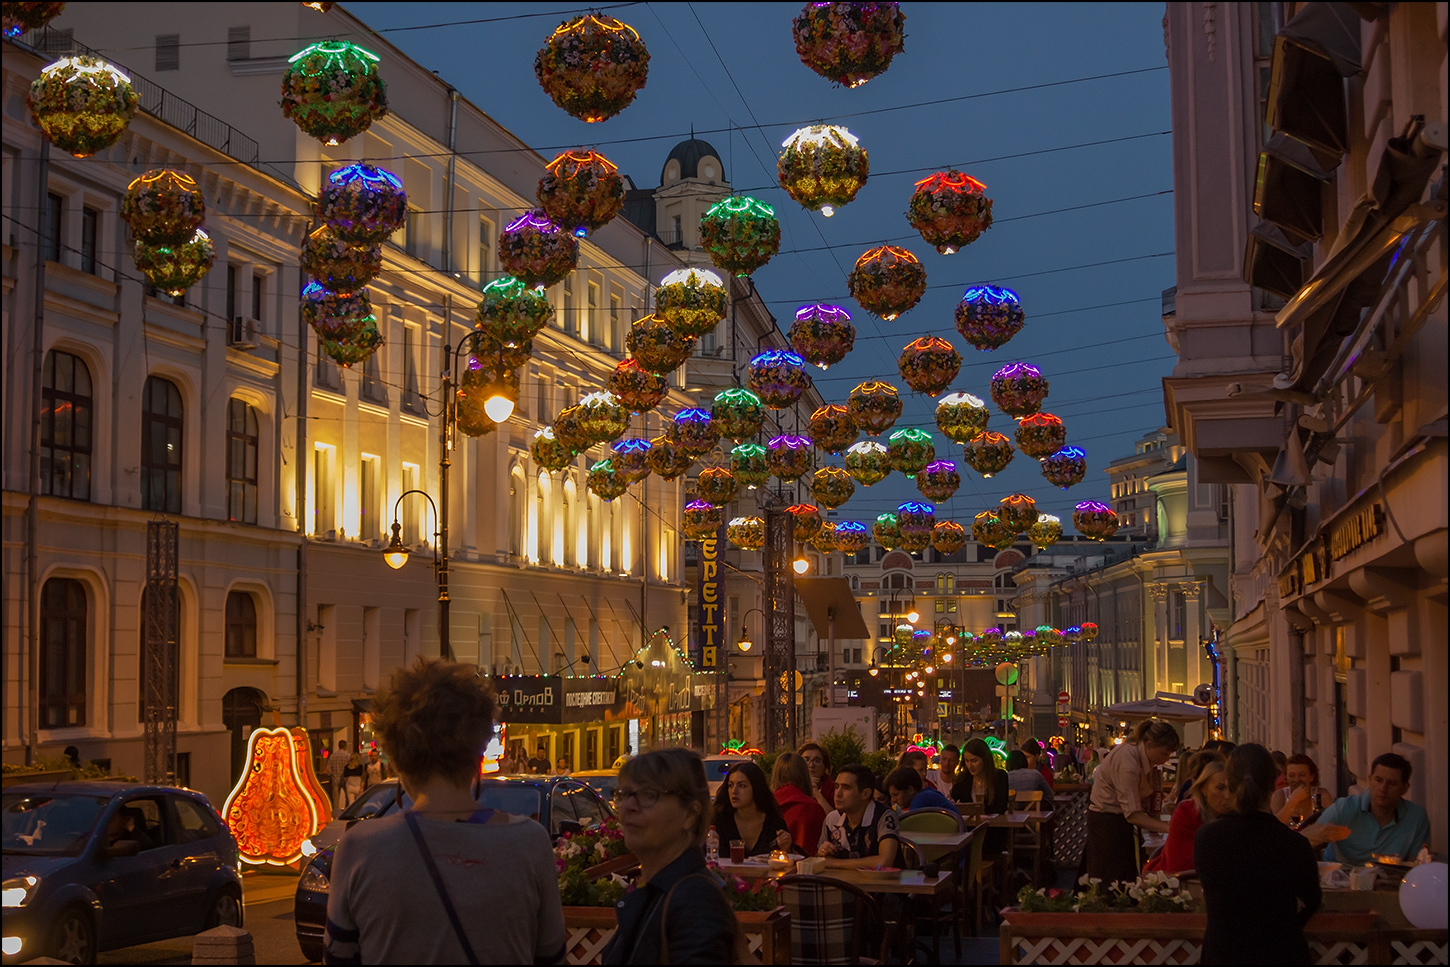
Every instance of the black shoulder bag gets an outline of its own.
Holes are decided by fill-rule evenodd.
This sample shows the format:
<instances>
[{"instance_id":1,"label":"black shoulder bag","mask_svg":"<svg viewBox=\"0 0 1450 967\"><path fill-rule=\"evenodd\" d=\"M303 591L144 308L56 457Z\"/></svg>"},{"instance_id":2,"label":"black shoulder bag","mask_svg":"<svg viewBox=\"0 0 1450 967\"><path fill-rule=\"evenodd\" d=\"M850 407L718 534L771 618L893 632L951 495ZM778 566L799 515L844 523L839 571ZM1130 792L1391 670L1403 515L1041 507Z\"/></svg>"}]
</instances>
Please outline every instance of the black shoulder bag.
<instances>
[{"instance_id":1,"label":"black shoulder bag","mask_svg":"<svg viewBox=\"0 0 1450 967\"><path fill-rule=\"evenodd\" d=\"M419 826L412 810L404 812L405 819L421 854L450 923L467 959L468 965L478 965L479 962L467 937L431 854L427 848Z\"/></svg>"}]
</instances>

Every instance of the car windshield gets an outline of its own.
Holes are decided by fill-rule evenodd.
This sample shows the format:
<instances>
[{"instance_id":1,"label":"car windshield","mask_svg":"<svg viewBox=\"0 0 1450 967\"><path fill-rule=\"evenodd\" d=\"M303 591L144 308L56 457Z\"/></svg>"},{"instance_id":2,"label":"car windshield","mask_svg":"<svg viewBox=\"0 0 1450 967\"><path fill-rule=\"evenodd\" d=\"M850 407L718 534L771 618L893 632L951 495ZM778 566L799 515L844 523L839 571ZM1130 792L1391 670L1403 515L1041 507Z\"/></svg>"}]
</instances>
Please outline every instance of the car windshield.
<instances>
[{"instance_id":1,"label":"car windshield","mask_svg":"<svg viewBox=\"0 0 1450 967\"><path fill-rule=\"evenodd\" d=\"M366 819L388 812L392 809L399 788L398 784L392 782L373 785L344 809L339 818L343 820ZM403 800L408 801L406 795Z\"/></svg>"},{"instance_id":2,"label":"car windshield","mask_svg":"<svg viewBox=\"0 0 1450 967\"><path fill-rule=\"evenodd\" d=\"M725 780L726 775L731 767L743 761L749 761L742 759L714 759L706 758L703 763L707 780L712 782Z\"/></svg>"},{"instance_id":3,"label":"car windshield","mask_svg":"<svg viewBox=\"0 0 1450 967\"><path fill-rule=\"evenodd\" d=\"M481 784L477 798L481 806L540 821L542 795L536 786L498 782L486 782Z\"/></svg>"},{"instance_id":4,"label":"car windshield","mask_svg":"<svg viewBox=\"0 0 1450 967\"><path fill-rule=\"evenodd\" d=\"M45 855L73 855L79 853L109 799L92 795L47 793L39 794L6 793L3 801L3 851Z\"/></svg>"}]
</instances>

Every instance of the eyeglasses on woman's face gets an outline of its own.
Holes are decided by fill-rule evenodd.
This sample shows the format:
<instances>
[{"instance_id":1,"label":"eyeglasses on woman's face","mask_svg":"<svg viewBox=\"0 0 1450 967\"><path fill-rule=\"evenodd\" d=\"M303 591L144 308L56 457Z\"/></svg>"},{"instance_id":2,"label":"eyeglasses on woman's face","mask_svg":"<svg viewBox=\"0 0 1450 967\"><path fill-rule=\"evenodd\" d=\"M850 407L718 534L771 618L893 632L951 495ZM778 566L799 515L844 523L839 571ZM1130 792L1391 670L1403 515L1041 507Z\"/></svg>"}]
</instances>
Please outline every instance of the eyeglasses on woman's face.
<instances>
[{"instance_id":1,"label":"eyeglasses on woman's face","mask_svg":"<svg viewBox=\"0 0 1450 967\"><path fill-rule=\"evenodd\" d=\"M649 809L655 806L663 793L659 790L650 788L630 789L620 787L615 790L612 797L612 801L616 809L622 809L632 799L640 809Z\"/></svg>"}]
</instances>

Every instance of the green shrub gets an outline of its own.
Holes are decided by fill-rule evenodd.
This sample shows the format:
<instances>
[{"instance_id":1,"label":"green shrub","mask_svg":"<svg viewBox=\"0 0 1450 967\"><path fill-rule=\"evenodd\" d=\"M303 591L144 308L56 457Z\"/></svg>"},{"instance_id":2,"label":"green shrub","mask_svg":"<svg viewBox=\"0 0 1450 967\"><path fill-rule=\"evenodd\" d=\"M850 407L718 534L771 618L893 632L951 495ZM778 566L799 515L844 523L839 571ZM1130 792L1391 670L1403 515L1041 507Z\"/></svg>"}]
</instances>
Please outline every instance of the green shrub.
<instances>
[{"instance_id":1,"label":"green shrub","mask_svg":"<svg viewBox=\"0 0 1450 967\"><path fill-rule=\"evenodd\" d=\"M848 725L844 730L832 729L821 735L816 741L824 748L833 769L838 769L842 766L861 763L865 754L865 741L853 725Z\"/></svg>"},{"instance_id":2,"label":"green shrub","mask_svg":"<svg viewBox=\"0 0 1450 967\"><path fill-rule=\"evenodd\" d=\"M768 780L772 773L774 764L776 760L783 751L789 751L784 749L779 749L774 751L764 752L756 756L752 756L752 760L762 769Z\"/></svg>"},{"instance_id":3,"label":"green shrub","mask_svg":"<svg viewBox=\"0 0 1450 967\"><path fill-rule=\"evenodd\" d=\"M883 782L888 774L896 767L897 759L888 750L878 750L880 751L865 754L860 762L869 768L876 775L878 782Z\"/></svg>"}]
</instances>

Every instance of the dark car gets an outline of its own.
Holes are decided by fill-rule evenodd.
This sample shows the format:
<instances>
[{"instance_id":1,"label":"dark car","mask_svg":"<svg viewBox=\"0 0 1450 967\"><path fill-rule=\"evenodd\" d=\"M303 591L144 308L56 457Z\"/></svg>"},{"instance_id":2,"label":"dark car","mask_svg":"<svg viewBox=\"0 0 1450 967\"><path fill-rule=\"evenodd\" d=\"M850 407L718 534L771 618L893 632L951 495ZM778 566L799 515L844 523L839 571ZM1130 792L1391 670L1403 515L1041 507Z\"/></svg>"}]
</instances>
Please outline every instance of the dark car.
<instances>
[{"instance_id":1,"label":"dark car","mask_svg":"<svg viewBox=\"0 0 1450 967\"><path fill-rule=\"evenodd\" d=\"M612 810L594 789L572 777L536 776L515 776L480 780L476 798L480 806L530 818L541 823L553 837L602 824L613 815ZM317 844L317 850L304 867L295 896L294 908L297 936L303 955L313 962L322 959L332 855L339 835L333 834L328 845ZM356 822L391 814L400 806L408 809L412 802L394 779L373 786L323 832L337 825L342 831ZM359 803L365 804L354 812Z\"/></svg>"},{"instance_id":2,"label":"dark car","mask_svg":"<svg viewBox=\"0 0 1450 967\"><path fill-rule=\"evenodd\" d=\"M195 934L218 925L242 926L242 886L236 842L206 797L188 789L109 781L13 785L3 791L3 963L18 963L46 955L72 963L92 963L99 951Z\"/></svg>"}]
</instances>

